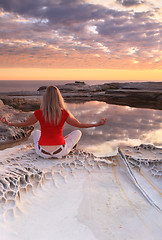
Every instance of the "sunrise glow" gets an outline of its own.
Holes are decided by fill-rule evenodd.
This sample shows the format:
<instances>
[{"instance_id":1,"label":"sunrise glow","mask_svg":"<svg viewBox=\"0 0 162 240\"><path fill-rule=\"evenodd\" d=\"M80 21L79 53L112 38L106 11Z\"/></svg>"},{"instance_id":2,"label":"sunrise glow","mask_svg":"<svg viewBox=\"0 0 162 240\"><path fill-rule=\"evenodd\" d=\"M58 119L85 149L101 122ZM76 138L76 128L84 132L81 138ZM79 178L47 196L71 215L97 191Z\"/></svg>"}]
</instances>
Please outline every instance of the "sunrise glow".
<instances>
[{"instance_id":1,"label":"sunrise glow","mask_svg":"<svg viewBox=\"0 0 162 240\"><path fill-rule=\"evenodd\" d=\"M0 36L0 80L95 80L126 80L162 81L162 44L161 40L162 18L162 2L151 0L146 1L138 0L111 0L107 1L93 0L81 0L73 1L69 0L47 1L44 3L40 0L23 2L19 0L13 1L6 0L0 3L0 19L1 23Z\"/></svg>"}]
</instances>

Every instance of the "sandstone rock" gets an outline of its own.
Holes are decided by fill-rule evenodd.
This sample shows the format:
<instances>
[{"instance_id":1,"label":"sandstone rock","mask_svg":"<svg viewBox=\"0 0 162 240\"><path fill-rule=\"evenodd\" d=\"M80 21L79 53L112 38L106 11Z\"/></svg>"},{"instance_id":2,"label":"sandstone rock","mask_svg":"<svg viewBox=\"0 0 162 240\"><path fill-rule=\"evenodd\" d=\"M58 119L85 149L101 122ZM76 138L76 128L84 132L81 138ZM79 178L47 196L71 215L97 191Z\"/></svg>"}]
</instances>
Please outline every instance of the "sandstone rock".
<instances>
[{"instance_id":1,"label":"sandstone rock","mask_svg":"<svg viewBox=\"0 0 162 240\"><path fill-rule=\"evenodd\" d=\"M5 105L8 105L14 107L16 109L22 110L25 111L34 111L38 109L39 109L40 105L40 98L37 97L37 96L33 99L23 97L23 98L18 97L4 96L0 98L2 99L2 100Z\"/></svg>"},{"instance_id":2,"label":"sandstone rock","mask_svg":"<svg viewBox=\"0 0 162 240\"><path fill-rule=\"evenodd\" d=\"M6 144L10 143L14 143L18 141L20 141L28 137L32 131L33 130L33 126L23 128L19 128L13 127L6 125L1 122L0 123L0 149L1 149L5 148ZM0 109L0 114L1 118L2 116L6 117L8 121L24 121L29 115L29 113L25 113L21 111L18 111L13 108L9 106L5 105L2 104L2 101L0 101L1 106L3 106Z\"/></svg>"},{"instance_id":3,"label":"sandstone rock","mask_svg":"<svg viewBox=\"0 0 162 240\"><path fill-rule=\"evenodd\" d=\"M108 103L120 105L126 105L132 107L148 108L157 109L162 109L162 91L153 91L149 90L145 91L141 90L116 90L112 91L106 91L107 98L106 102Z\"/></svg>"},{"instance_id":4,"label":"sandstone rock","mask_svg":"<svg viewBox=\"0 0 162 240\"><path fill-rule=\"evenodd\" d=\"M4 105L3 101L0 99L0 107L3 107Z\"/></svg>"},{"instance_id":5,"label":"sandstone rock","mask_svg":"<svg viewBox=\"0 0 162 240\"><path fill-rule=\"evenodd\" d=\"M158 109L162 109L162 82L140 82L118 83L119 82L101 84L95 85L89 85L82 82L77 81L74 83L70 83L63 85L58 85L58 89L59 88L66 102L83 102L96 100L98 101L102 101L106 102L110 104L124 105L133 107L148 108ZM35 97L31 98L25 95L21 97L12 96L2 96L1 98L4 103L14 107L15 108L20 109L24 111L33 111L39 109L40 105L40 99L46 86L43 86L38 89L39 90L39 96L35 93ZM30 92L30 96L32 95Z\"/></svg>"}]
</instances>

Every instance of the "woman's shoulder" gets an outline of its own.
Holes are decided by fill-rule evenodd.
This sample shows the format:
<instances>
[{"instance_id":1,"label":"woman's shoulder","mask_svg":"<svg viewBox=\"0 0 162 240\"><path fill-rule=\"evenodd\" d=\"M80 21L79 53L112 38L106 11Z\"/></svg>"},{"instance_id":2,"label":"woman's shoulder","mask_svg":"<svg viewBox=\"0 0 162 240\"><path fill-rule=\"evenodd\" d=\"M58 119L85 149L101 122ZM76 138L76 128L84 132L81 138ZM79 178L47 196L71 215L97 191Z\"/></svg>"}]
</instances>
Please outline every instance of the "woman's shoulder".
<instances>
[{"instance_id":1,"label":"woman's shoulder","mask_svg":"<svg viewBox=\"0 0 162 240\"><path fill-rule=\"evenodd\" d=\"M68 110L64 109L61 109L63 116L67 118L69 115L69 114Z\"/></svg>"},{"instance_id":2,"label":"woman's shoulder","mask_svg":"<svg viewBox=\"0 0 162 240\"><path fill-rule=\"evenodd\" d=\"M35 113L42 113L42 109L39 109L34 112Z\"/></svg>"},{"instance_id":3,"label":"woman's shoulder","mask_svg":"<svg viewBox=\"0 0 162 240\"><path fill-rule=\"evenodd\" d=\"M36 117L38 117L42 115L42 111L43 110L39 109L34 112L34 113Z\"/></svg>"}]
</instances>

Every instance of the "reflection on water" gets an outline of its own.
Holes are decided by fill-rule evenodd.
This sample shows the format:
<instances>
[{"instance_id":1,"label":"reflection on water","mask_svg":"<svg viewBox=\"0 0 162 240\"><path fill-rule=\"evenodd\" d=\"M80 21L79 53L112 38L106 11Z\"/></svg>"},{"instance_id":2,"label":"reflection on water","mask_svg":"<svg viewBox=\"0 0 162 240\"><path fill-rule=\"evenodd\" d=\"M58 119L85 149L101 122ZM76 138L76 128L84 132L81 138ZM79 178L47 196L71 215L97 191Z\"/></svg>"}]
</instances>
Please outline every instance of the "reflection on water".
<instances>
[{"instance_id":1,"label":"reflection on water","mask_svg":"<svg viewBox=\"0 0 162 240\"><path fill-rule=\"evenodd\" d=\"M110 105L103 102L92 101L94 102L90 102L79 104L73 104L75 103L68 104L68 107L75 117L82 122L92 122L97 121L101 118L107 118L107 122L106 125L96 128L85 129L81 129L83 135L81 141L80 139L79 148L80 148L93 153L98 156L113 155L117 153L118 146L129 145L138 145L142 143L146 143L153 144L157 146L162 146L162 134L161 123L162 111L158 110L133 108L125 106ZM74 130L74 128L66 124L64 130L64 134L66 134L70 131Z\"/></svg>"}]
</instances>

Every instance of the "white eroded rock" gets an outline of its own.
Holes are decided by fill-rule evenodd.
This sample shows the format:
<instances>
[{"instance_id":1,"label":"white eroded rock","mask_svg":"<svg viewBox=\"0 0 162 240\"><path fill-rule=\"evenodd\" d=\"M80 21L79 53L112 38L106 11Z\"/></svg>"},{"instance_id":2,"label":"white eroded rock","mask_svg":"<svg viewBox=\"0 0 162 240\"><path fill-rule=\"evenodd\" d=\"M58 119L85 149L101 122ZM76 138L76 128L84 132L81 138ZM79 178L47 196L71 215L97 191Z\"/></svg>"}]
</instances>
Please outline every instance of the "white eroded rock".
<instances>
[{"instance_id":1,"label":"white eroded rock","mask_svg":"<svg viewBox=\"0 0 162 240\"><path fill-rule=\"evenodd\" d=\"M68 157L60 159L44 159L36 155L31 144L27 146L19 146L1 151L0 180L0 213L3 217L6 225L6 229L10 229L10 233L14 233L10 239L16 240L25 239L24 234L32 233L32 238L37 239L43 239L45 232L48 239L53 239L53 235L58 240L66 239L75 240L89 239L94 240L99 240L130 239L134 240L138 239L139 235L146 239L150 239L158 240L161 236L161 229L160 224L161 216L155 207L150 204L131 180L128 170L122 163L120 155L109 157L96 157L92 154L87 153L80 150L74 150ZM127 153L140 152L142 154L143 149L147 152L147 156L154 151L154 156L160 154L159 149L155 148L144 147L136 148L127 148ZM144 181L140 181L142 187L146 186ZM146 169L149 166L142 164ZM43 229L46 225L46 230ZM156 219L156 221L151 220Z\"/></svg>"}]
</instances>

